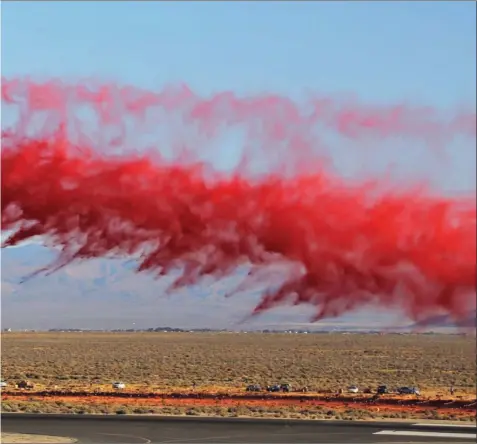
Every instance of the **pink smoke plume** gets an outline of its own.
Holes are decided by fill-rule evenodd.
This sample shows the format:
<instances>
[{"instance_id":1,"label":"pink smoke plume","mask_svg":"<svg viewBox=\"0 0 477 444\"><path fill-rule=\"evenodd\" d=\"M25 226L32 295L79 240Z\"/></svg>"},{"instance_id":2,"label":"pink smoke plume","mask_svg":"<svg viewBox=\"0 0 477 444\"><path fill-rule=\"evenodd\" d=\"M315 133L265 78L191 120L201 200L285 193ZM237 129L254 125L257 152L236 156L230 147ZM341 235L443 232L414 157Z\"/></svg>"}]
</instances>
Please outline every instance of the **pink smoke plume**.
<instances>
[{"instance_id":1,"label":"pink smoke plume","mask_svg":"<svg viewBox=\"0 0 477 444\"><path fill-rule=\"evenodd\" d=\"M138 270L164 275L175 269L182 272L171 288L193 284L205 275L224 277L246 263L252 268L248 277L232 294L249 289L262 275L263 268L275 263L289 263L289 272L277 289L266 291L254 314L282 304L310 304L314 321L371 304L402 308L411 318L420 319L438 313L446 313L459 320L475 307L476 273L476 195L450 197L434 192L424 183L391 187L384 179L348 180L332 171L324 135L341 137L360 146L371 139L381 141L405 136L433 144L459 137L476 138L476 113L445 114L431 108L402 105L386 107L366 106L354 100L311 97L301 102L274 95L243 97L225 91L205 100L184 85L158 92L91 82L68 84L55 79L41 84L25 79L2 79L2 106L11 112L13 123L2 131L2 231L13 232L3 246L10 246L40 234L62 250L59 259L47 269L54 270L74 260L108 256L140 256ZM241 157L232 173L218 170L206 159L225 154L224 132L240 130Z\"/></svg>"}]
</instances>

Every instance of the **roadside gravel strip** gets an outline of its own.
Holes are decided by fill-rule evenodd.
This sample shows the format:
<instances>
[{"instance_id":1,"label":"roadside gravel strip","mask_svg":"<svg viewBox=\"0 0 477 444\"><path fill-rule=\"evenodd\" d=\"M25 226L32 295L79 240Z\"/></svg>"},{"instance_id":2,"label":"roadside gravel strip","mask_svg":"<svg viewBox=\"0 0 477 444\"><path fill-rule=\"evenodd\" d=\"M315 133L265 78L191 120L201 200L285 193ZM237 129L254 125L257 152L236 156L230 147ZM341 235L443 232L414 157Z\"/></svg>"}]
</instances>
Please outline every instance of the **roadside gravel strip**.
<instances>
[{"instance_id":1,"label":"roadside gravel strip","mask_svg":"<svg viewBox=\"0 0 477 444\"><path fill-rule=\"evenodd\" d=\"M66 437L50 436L39 435L25 434L7 433L1 432L1 443L4 444L67 444L74 443L78 440Z\"/></svg>"}]
</instances>

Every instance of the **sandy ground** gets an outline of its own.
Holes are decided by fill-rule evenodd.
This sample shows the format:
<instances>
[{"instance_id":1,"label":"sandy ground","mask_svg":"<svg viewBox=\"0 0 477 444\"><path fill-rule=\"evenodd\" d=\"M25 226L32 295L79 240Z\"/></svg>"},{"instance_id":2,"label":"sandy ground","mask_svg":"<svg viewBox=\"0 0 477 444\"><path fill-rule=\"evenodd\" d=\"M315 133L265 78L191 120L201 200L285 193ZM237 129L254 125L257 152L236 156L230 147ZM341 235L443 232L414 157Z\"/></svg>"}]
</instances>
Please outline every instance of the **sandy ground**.
<instances>
[{"instance_id":1,"label":"sandy ground","mask_svg":"<svg viewBox=\"0 0 477 444\"><path fill-rule=\"evenodd\" d=\"M29 443L48 444L67 444L76 442L76 440L71 438L64 437L50 436L39 435L25 434L21 434L7 433L1 432L1 442L6 444L9 443L18 443L25 444Z\"/></svg>"}]
</instances>

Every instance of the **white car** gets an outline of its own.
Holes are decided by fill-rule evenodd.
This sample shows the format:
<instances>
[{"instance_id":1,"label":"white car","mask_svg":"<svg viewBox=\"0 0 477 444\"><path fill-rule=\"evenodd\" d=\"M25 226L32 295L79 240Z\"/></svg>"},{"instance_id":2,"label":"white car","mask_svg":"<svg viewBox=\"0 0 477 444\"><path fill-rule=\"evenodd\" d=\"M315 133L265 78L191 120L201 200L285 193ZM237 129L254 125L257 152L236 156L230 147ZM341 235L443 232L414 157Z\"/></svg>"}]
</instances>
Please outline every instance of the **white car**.
<instances>
[{"instance_id":1,"label":"white car","mask_svg":"<svg viewBox=\"0 0 477 444\"><path fill-rule=\"evenodd\" d=\"M7 387L7 382L3 380L1 381L0 382L0 387L2 388Z\"/></svg>"},{"instance_id":2,"label":"white car","mask_svg":"<svg viewBox=\"0 0 477 444\"><path fill-rule=\"evenodd\" d=\"M348 393L358 393L359 391L358 387L353 385L353 386L348 387Z\"/></svg>"},{"instance_id":3,"label":"white car","mask_svg":"<svg viewBox=\"0 0 477 444\"><path fill-rule=\"evenodd\" d=\"M123 389L127 386L122 382L114 382L112 385L113 388L116 389Z\"/></svg>"}]
</instances>

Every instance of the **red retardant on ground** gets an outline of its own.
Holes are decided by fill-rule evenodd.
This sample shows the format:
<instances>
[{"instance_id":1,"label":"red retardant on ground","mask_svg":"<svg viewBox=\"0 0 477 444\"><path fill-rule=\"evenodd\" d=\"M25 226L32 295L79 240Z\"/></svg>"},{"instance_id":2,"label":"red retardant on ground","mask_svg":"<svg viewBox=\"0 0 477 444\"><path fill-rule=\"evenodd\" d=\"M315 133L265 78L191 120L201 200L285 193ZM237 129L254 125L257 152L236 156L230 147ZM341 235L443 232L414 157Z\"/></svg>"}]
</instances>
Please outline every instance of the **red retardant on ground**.
<instances>
[{"instance_id":1,"label":"red retardant on ground","mask_svg":"<svg viewBox=\"0 0 477 444\"><path fill-rule=\"evenodd\" d=\"M230 293L239 293L266 279L269 266L286 265L281 281L265 293L254 314L282 304L310 304L313 320L336 315L370 304L402 308L411 318L418 319L444 312L459 320L475 308L476 274L476 195L457 197L442 196L424 186L390 186L383 180L347 181L331 171L318 130L348 138L383 139L402 136L428 140L449 140L456 136L475 138L475 114L456 114L444 119L431 110L399 106L381 109L324 99L310 99L304 106L277 96L241 98L227 92L203 100L184 86L155 93L116 85L66 84L59 81L35 83L25 79L2 79L2 106L12 111L14 124L2 130L2 231L13 232L3 246L14 245L33 236L46 235L50 243L62 248L58 261L47 270L54 270L74 260L101 257L139 256L138 270L164 275L175 269L182 270L172 289L195 283L204 275L227 276L242 265L251 265L248 278ZM243 143L242 157L233 173L220 172L202 160L205 154L214 155L214 147L224 129L242 127ZM172 154L130 151L135 147L147 148L163 146ZM252 169L258 158L262 165L262 173ZM154 143L146 137L160 130Z\"/></svg>"}]
</instances>

